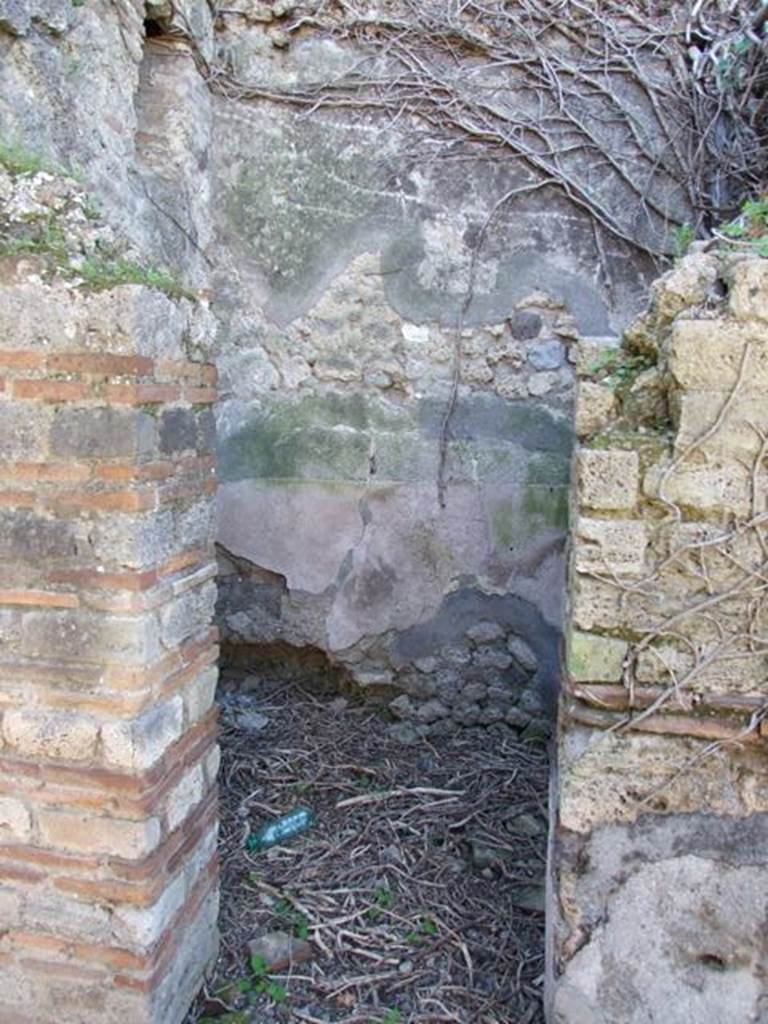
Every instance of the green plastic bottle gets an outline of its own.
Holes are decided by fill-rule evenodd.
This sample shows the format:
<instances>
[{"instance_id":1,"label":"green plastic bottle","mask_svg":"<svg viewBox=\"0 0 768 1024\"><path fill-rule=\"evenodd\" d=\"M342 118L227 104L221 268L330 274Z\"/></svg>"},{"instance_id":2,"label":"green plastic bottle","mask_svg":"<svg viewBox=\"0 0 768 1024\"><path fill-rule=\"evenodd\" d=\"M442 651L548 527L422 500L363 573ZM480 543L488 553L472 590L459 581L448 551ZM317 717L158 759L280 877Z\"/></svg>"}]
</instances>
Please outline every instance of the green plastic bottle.
<instances>
[{"instance_id":1,"label":"green plastic bottle","mask_svg":"<svg viewBox=\"0 0 768 1024\"><path fill-rule=\"evenodd\" d=\"M307 808L297 808L291 812L264 826L249 835L246 841L246 849L252 852L263 850L289 839L307 830L314 822L314 812Z\"/></svg>"}]
</instances>

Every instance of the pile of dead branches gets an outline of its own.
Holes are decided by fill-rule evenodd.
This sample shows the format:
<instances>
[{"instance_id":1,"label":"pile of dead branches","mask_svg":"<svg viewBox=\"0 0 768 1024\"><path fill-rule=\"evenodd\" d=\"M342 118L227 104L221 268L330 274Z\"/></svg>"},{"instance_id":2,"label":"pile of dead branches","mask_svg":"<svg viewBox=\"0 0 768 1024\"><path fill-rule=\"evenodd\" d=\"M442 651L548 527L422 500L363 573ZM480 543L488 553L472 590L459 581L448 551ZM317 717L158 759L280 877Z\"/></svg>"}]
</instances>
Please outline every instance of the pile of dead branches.
<instances>
[{"instance_id":1,"label":"pile of dead branches","mask_svg":"<svg viewBox=\"0 0 768 1024\"><path fill-rule=\"evenodd\" d=\"M234 1024L439 1024L542 1024L544 885L547 827L548 756L544 745L522 741L508 725L466 730L432 742L404 748L390 735L380 709L267 678L256 665L247 681L238 673L224 673L221 701L221 953L217 970L188 1018ZM302 947L293 964L269 972L269 987L250 985L249 941L278 932L291 934ZM263 852L248 852L247 834L302 804L316 814L312 827L302 835Z\"/></svg>"}]
</instances>

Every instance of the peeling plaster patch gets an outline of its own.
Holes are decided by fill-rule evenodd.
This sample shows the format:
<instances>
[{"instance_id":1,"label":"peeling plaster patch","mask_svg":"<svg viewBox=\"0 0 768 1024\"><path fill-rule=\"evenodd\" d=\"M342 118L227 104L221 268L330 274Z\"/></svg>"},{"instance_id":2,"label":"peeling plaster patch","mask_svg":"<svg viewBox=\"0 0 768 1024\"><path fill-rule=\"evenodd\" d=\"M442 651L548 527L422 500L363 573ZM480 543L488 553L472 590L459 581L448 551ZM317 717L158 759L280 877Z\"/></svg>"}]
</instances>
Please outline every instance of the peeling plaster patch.
<instances>
[{"instance_id":1,"label":"peeling plaster patch","mask_svg":"<svg viewBox=\"0 0 768 1024\"><path fill-rule=\"evenodd\" d=\"M363 528L358 504L365 489L349 484L323 484L306 481L282 482L279 489L251 480L221 484L217 496L218 518L218 539L229 551L271 571L285 576L289 588L320 595L334 583L348 551L359 543Z\"/></svg>"},{"instance_id":2,"label":"peeling plaster patch","mask_svg":"<svg viewBox=\"0 0 768 1024\"><path fill-rule=\"evenodd\" d=\"M607 901L602 922L593 929L586 943L571 959L554 998L554 1024L596 1024L609 1021L625 1024L725 1024L763 1020L762 981L766 966L766 932L765 867L736 867L690 855L646 865L638 869Z\"/></svg>"},{"instance_id":3,"label":"peeling plaster patch","mask_svg":"<svg viewBox=\"0 0 768 1024\"><path fill-rule=\"evenodd\" d=\"M333 651L347 648L367 634L406 628L434 614L455 576L464 571L479 573L491 555L491 546L481 493L472 486L451 487L445 510L438 508L434 484L430 483L403 488L388 488L371 492L366 502L371 517L360 544L354 550L351 570L334 601L328 625L329 646Z\"/></svg>"},{"instance_id":4,"label":"peeling plaster patch","mask_svg":"<svg viewBox=\"0 0 768 1024\"><path fill-rule=\"evenodd\" d=\"M439 292L464 298L470 286L479 294L489 294L495 289L499 264L494 260L477 259L472 273L473 250L466 242L468 223L466 215L454 212L450 215L443 212L422 222L421 229L425 257L419 262L416 271L419 282L425 290Z\"/></svg>"}]
</instances>

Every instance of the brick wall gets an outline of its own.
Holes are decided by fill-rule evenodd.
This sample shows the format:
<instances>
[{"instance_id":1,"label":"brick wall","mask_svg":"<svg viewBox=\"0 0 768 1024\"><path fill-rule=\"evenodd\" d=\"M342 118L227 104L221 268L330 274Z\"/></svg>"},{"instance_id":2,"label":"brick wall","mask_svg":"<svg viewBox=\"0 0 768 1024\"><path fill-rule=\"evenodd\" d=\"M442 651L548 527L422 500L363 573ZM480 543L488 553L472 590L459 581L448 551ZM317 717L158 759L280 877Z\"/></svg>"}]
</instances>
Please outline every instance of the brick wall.
<instances>
[{"instance_id":1,"label":"brick wall","mask_svg":"<svg viewBox=\"0 0 768 1024\"><path fill-rule=\"evenodd\" d=\"M763 981L766 943L763 905L768 855L768 767L764 716L768 708L768 520L766 479L768 444L768 261L697 251L655 285L649 313L627 333L622 352L611 354L586 341L581 346L573 507L568 662L560 726L558 803L553 852L550 1020L563 1024L635 1024L658 1019L670 1024L759 1020L768 1012Z\"/></svg>"},{"instance_id":2,"label":"brick wall","mask_svg":"<svg viewBox=\"0 0 768 1024\"><path fill-rule=\"evenodd\" d=\"M18 264L0 295L0 903L0 1024L137 1024L180 1021L216 948L216 730L213 703L217 649L211 618L215 593L212 524L215 369L187 358L188 340L198 328L194 306L135 285L91 295L65 285L48 285Z\"/></svg>"}]
</instances>

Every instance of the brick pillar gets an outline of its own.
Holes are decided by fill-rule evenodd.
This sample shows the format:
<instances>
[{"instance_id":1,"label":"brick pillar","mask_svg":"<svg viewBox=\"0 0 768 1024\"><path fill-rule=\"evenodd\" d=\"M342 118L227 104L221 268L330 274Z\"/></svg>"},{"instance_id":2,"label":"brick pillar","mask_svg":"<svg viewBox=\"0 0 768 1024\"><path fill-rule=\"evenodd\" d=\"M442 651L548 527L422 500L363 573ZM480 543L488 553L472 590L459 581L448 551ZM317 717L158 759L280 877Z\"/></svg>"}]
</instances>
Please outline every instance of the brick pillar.
<instances>
[{"instance_id":1,"label":"brick pillar","mask_svg":"<svg viewBox=\"0 0 768 1024\"><path fill-rule=\"evenodd\" d=\"M216 949L216 725L212 703L216 678L216 635L211 623L215 592L212 538L214 368L187 358L184 347L194 306L135 285L93 295L27 278L0 294L0 866L0 1024L179 1024Z\"/></svg>"}]
</instances>

